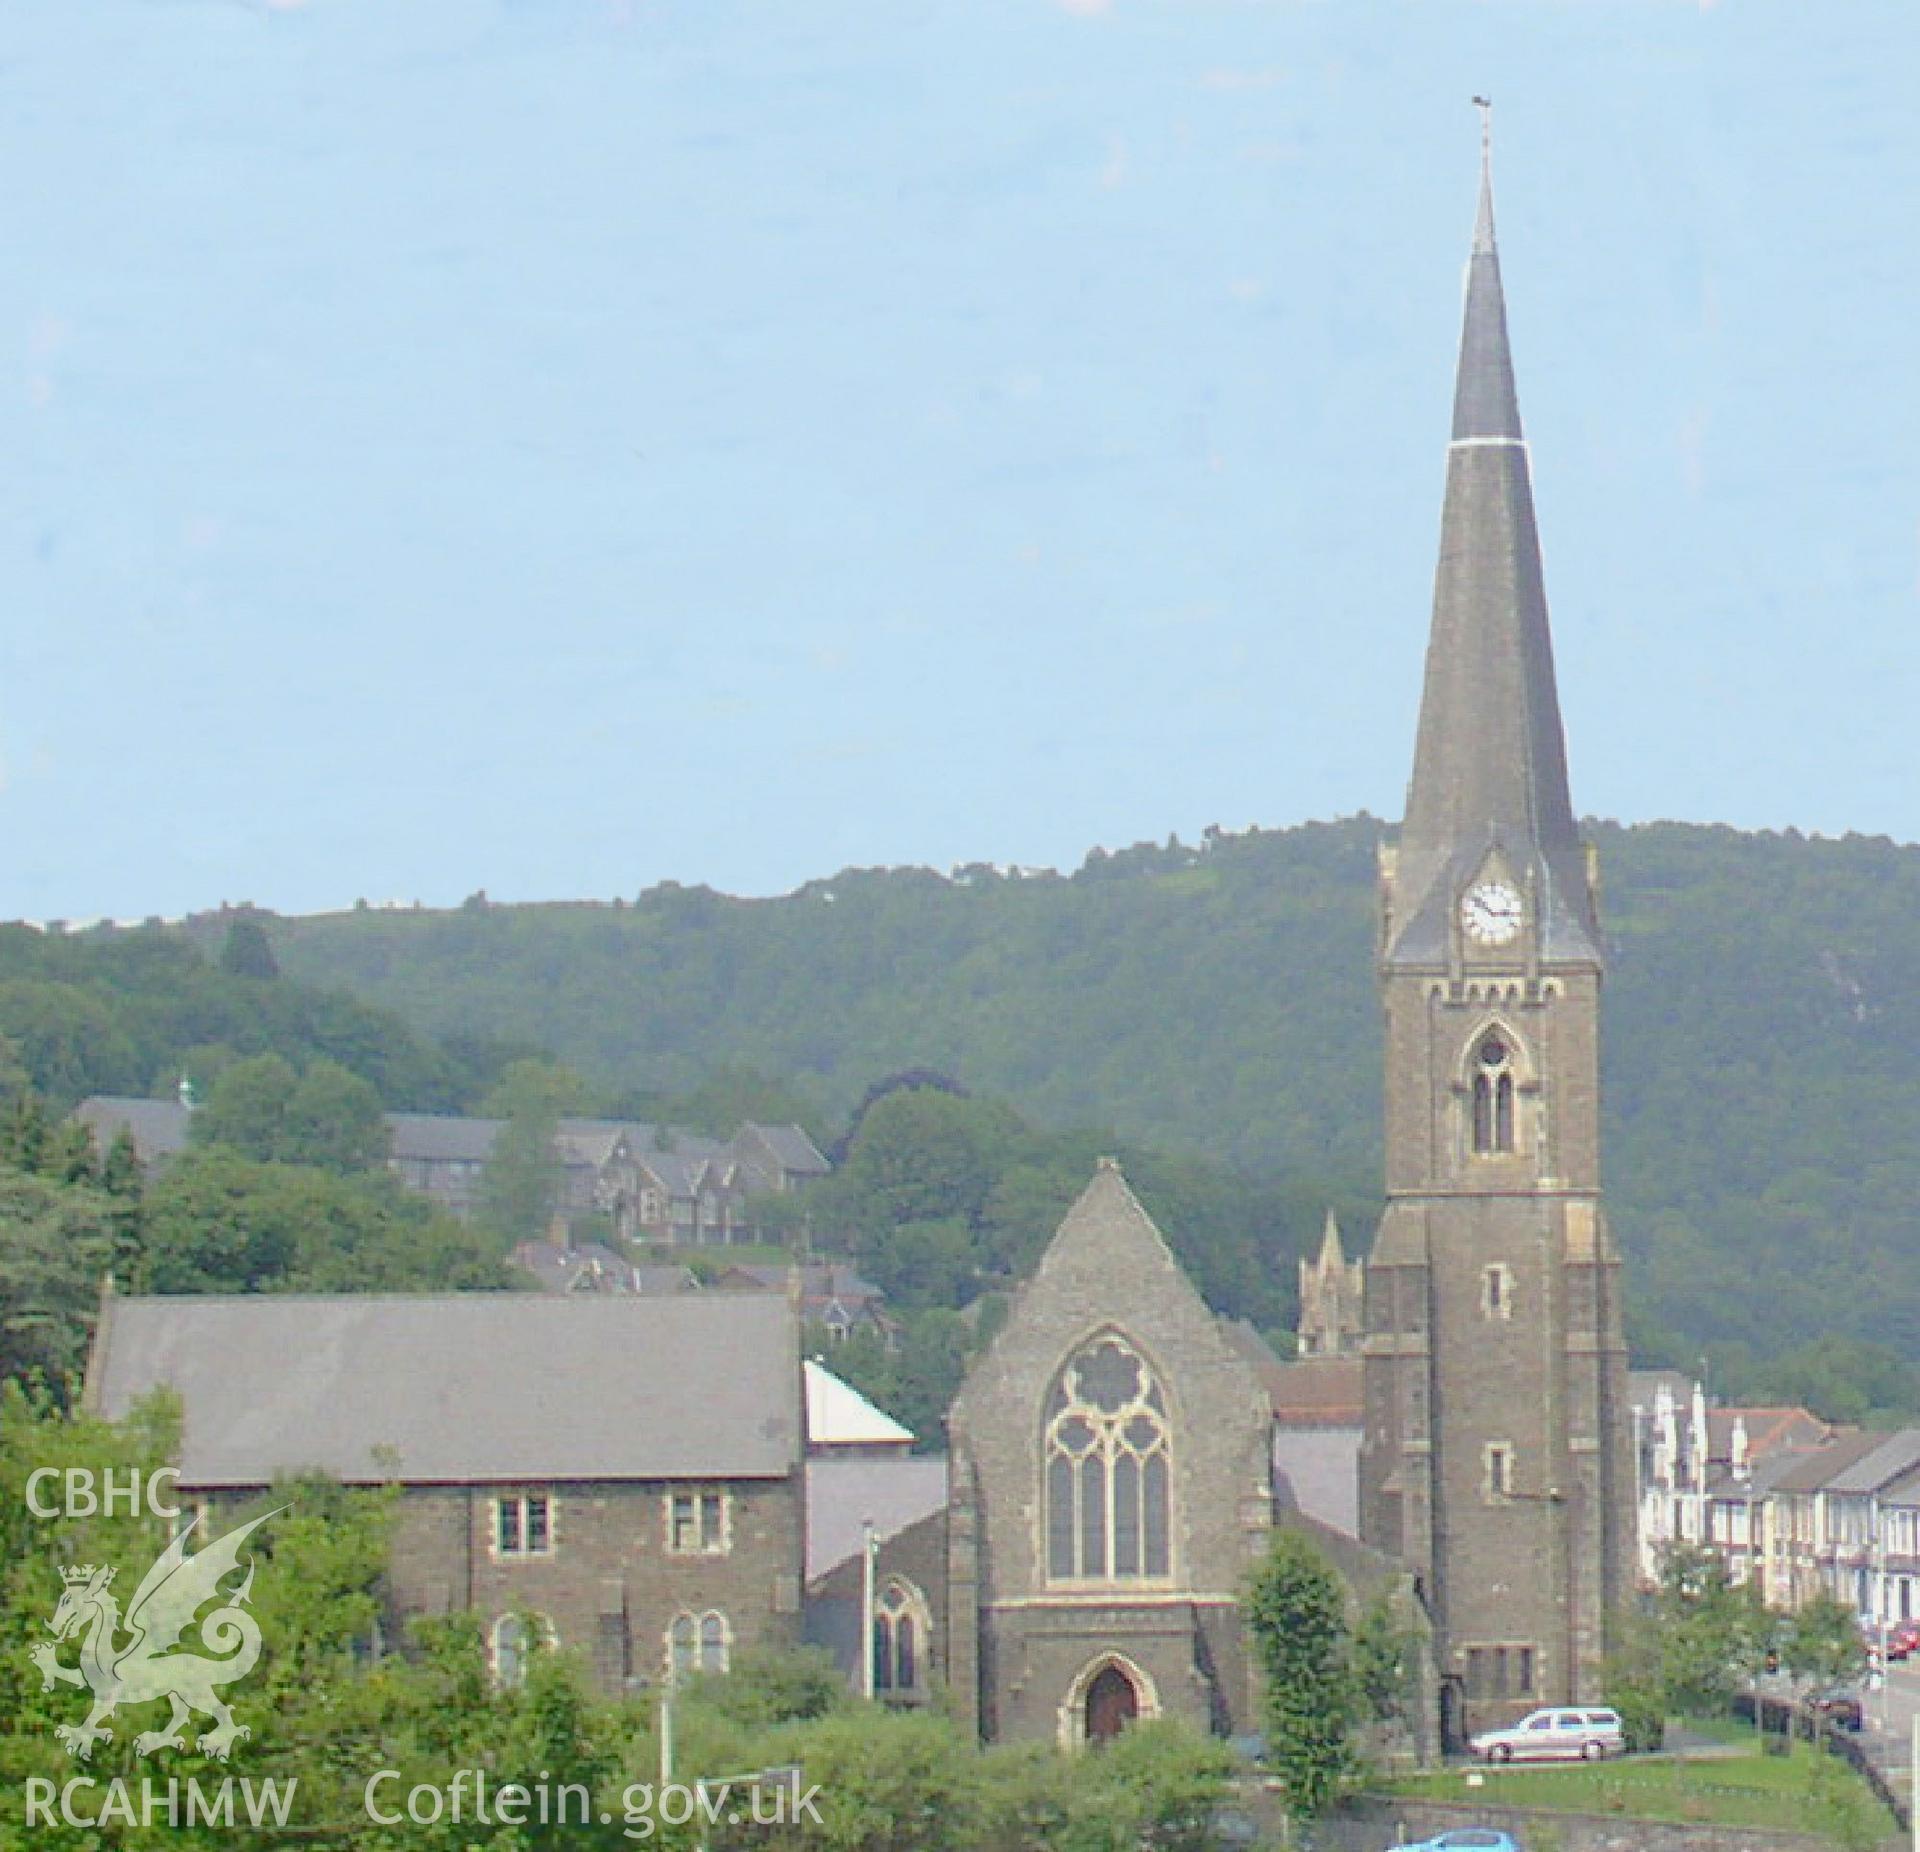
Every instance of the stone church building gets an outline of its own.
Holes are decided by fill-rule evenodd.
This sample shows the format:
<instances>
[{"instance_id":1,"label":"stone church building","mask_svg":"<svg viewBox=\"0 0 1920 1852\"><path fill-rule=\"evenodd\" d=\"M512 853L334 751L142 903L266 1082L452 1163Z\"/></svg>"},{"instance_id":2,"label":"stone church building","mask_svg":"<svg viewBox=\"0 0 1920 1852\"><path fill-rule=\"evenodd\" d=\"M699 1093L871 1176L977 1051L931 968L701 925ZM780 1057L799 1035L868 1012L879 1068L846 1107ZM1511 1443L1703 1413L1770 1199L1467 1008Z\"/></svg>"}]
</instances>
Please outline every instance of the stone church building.
<instances>
[{"instance_id":1,"label":"stone church building","mask_svg":"<svg viewBox=\"0 0 1920 1852\"><path fill-rule=\"evenodd\" d=\"M1598 1005L1603 961L1595 879L1570 799L1525 441L1518 416L1485 153L1471 252L1423 702L1404 825L1381 859L1379 973L1386 1028L1387 1210L1365 1269L1349 1264L1330 1225L1317 1266L1302 1271L1313 1355L1266 1370L1207 1310L1115 1166L1103 1163L950 1409L950 1500L876 1548L877 1624L891 1656L876 1688L904 1702L942 1681L956 1710L990 1740L1088 1741L1137 1716L1175 1715L1228 1735L1257 1732L1259 1701L1238 1601L1276 1522L1310 1527L1357 1591L1399 1588L1432 1634L1425 1703L1451 1741L1544 1703L1597 1700L1611 1619L1631 1587L1634 1498L1618 1261L1599 1195ZM1292 1500L1282 1390L1289 1370L1350 1380L1358 1539L1305 1515ZM854 1600L863 1564L846 1563L814 1585L817 1612ZM916 1642L913 1685L898 1682L899 1616Z\"/></svg>"},{"instance_id":2,"label":"stone church building","mask_svg":"<svg viewBox=\"0 0 1920 1852\"><path fill-rule=\"evenodd\" d=\"M1261 1732L1259 1685L1239 1607L1249 1573L1267 1553L1276 1524L1306 1531L1364 1600L1386 1594L1418 1625L1418 1597L1404 1567L1289 1503L1275 1458L1276 1402L1231 1328L1208 1309L1113 1160L1106 1158L1064 1219L1001 1329L974 1364L948 1415L949 1471L945 1503L875 1541L873 1556L873 1694L896 1704L926 1703L941 1689L952 1711L988 1741L1038 1740L1071 1747L1110 1736L1137 1718L1177 1717L1204 1731L1247 1738ZM808 1636L835 1648L858 1679L865 1566L855 1553L809 1584ZM871 1472L876 1496L886 1476L920 1462L885 1462Z\"/></svg>"},{"instance_id":3,"label":"stone church building","mask_svg":"<svg viewBox=\"0 0 1920 1852\"><path fill-rule=\"evenodd\" d=\"M1252 1731L1257 1704L1236 1607L1247 1572L1266 1550L1271 1523L1269 1405L1253 1370L1228 1341L1110 1159L1069 1212L1004 1327L971 1372L948 1417L952 1484L947 1555L951 1685L956 1708L990 1738L1086 1739L1136 1715L1174 1715L1227 1734Z\"/></svg>"},{"instance_id":4,"label":"stone church building","mask_svg":"<svg viewBox=\"0 0 1920 1852\"><path fill-rule=\"evenodd\" d=\"M1261 1695L1240 1608L1247 1578L1281 1524L1310 1532L1362 1600L1385 1593L1432 1634L1413 1733L1430 1748L1436 1709L1452 1737L1543 1703L1597 1699L1610 1619L1630 1587L1634 1487L1617 1258L1600 1202L1598 1014L1603 953L1595 881L1571 806L1525 444L1518 415L1485 170L1469 274L1425 686L1404 827L1380 864L1379 976L1386 1024L1386 1211L1362 1283L1330 1225L1306 1292L1313 1421L1294 1419L1321 1466L1348 1444L1358 1537L1301 1509L1306 1456L1289 1473L1286 1370L1209 1311L1113 1161L1102 1161L950 1406L948 1464L895 1457L894 1437L816 1435L802 1399L800 1296L742 1293L135 1300L103 1314L88 1377L88 1405L116 1415L161 1383L184 1399L183 1491L216 1497L253 1491L292 1467L407 1488L392 1579L395 1618L469 1608L488 1620L498 1677L525 1665L527 1608L550 1637L587 1650L608 1689L729 1665L734 1648L825 1640L863 1688L891 1703L945 1702L985 1739L1086 1743L1158 1715L1234 1737L1259 1733ZM812 1542L832 1532L846 1545L817 1563Z\"/></svg>"},{"instance_id":5,"label":"stone church building","mask_svg":"<svg viewBox=\"0 0 1920 1852\"><path fill-rule=\"evenodd\" d=\"M1610 1621L1632 1586L1633 1467L1617 1254L1600 1203L1598 1036L1602 954L1595 874L1571 804L1527 451L1518 410L1485 158L1470 262L1424 693L1404 826L1381 858L1379 968L1385 1018L1387 1208L1368 1264L1360 1518L1363 1537L1417 1573L1435 1628L1448 1733L1456 1738L1538 1704L1598 1699Z\"/></svg>"}]
</instances>

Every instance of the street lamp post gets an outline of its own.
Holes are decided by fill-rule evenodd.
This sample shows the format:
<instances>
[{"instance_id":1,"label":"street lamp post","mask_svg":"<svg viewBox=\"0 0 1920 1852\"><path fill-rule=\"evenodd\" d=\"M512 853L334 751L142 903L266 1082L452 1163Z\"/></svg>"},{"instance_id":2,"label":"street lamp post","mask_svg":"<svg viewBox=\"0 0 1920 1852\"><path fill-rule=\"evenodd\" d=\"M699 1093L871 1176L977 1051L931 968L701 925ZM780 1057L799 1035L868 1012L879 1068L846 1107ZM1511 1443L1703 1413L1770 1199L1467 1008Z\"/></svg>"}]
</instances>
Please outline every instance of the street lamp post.
<instances>
[{"instance_id":1,"label":"street lamp post","mask_svg":"<svg viewBox=\"0 0 1920 1852\"><path fill-rule=\"evenodd\" d=\"M875 1595L876 1539L874 1521L869 1517L863 1521L861 1629L861 1691L863 1698L870 1702L875 1697L875 1630L876 1610Z\"/></svg>"},{"instance_id":2,"label":"street lamp post","mask_svg":"<svg viewBox=\"0 0 1920 1852\"><path fill-rule=\"evenodd\" d=\"M1892 1719L1885 1581L1885 1544L1878 1501L1876 1497L1868 1502L1872 1528L1870 1543L1870 1591L1877 1636L1877 1657L1874 1676L1879 1701L1880 1721L1882 1729L1890 1727Z\"/></svg>"}]
</instances>

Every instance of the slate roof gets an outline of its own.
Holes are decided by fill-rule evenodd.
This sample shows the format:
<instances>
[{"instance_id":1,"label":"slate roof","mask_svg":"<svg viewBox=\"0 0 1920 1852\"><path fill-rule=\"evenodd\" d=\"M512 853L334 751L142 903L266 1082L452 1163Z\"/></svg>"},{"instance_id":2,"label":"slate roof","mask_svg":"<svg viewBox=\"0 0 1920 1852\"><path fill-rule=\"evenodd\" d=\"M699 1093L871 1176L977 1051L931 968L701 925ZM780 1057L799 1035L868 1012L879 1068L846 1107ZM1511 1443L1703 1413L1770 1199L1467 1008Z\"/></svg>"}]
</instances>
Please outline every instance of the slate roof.
<instances>
[{"instance_id":1,"label":"slate roof","mask_svg":"<svg viewBox=\"0 0 1920 1852\"><path fill-rule=\"evenodd\" d=\"M1571 804L1528 459L1518 412L1493 219L1490 168L1485 162L1469 268L1431 627L1416 749L1399 846L1388 962L1424 966L1443 963L1449 951L1455 897L1492 854L1498 854L1517 881L1533 890L1543 957L1579 963L1598 963L1598 932L1581 841Z\"/></svg>"},{"instance_id":2,"label":"slate roof","mask_svg":"<svg viewBox=\"0 0 1920 1852\"><path fill-rule=\"evenodd\" d=\"M705 1165L733 1166L744 1161L729 1143L651 1123L571 1118L559 1121L557 1131L564 1158L573 1163L603 1166L623 1136L635 1158L652 1171L671 1195L686 1197L695 1194ZM178 1101L102 1095L90 1097L75 1109L74 1117L89 1127L103 1151L123 1125L131 1131L142 1163L179 1152L186 1145L190 1111ZM504 1122L498 1119L404 1112L386 1114L392 1158L403 1161L484 1163ZM749 1126L788 1170L823 1175L829 1167L799 1126Z\"/></svg>"},{"instance_id":3,"label":"slate roof","mask_svg":"<svg viewBox=\"0 0 1920 1852\"><path fill-rule=\"evenodd\" d=\"M1655 1404L1659 1389L1666 1388L1677 1411L1683 1415L1691 1408L1692 1380L1684 1372L1667 1369L1628 1372L1628 1396L1631 1405L1650 1411Z\"/></svg>"},{"instance_id":4,"label":"slate roof","mask_svg":"<svg viewBox=\"0 0 1920 1852\"><path fill-rule=\"evenodd\" d=\"M777 1295L608 1295L528 1293L441 1295L252 1295L108 1298L87 1374L87 1405L114 1419L156 1386L169 1383L184 1401L181 1482L189 1488L263 1485L280 1473L319 1468L349 1482L443 1483L781 1477L795 1469L804 1437L797 1324Z\"/></svg>"},{"instance_id":5,"label":"slate roof","mask_svg":"<svg viewBox=\"0 0 1920 1852\"><path fill-rule=\"evenodd\" d=\"M690 1269L679 1265L650 1263L633 1266L631 1270L635 1277L639 1292L657 1295L699 1290L700 1282Z\"/></svg>"},{"instance_id":6,"label":"slate roof","mask_svg":"<svg viewBox=\"0 0 1920 1852\"><path fill-rule=\"evenodd\" d=\"M88 1127L103 1154L124 1126L132 1135L138 1160L143 1164L177 1153L186 1146L190 1111L177 1099L160 1100L119 1096L92 1096L76 1107L73 1117Z\"/></svg>"},{"instance_id":7,"label":"slate roof","mask_svg":"<svg viewBox=\"0 0 1920 1852\"><path fill-rule=\"evenodd\" d=\"M626 1134L635 1157L645 1160L658 1156L673 1156L686 1160L731 1157L731 1147L725 1142L676 1128L662 1126L654 1122L635 1122L585 1118L570 1118L560 1121L560 1132L585 1138L600 1134Z\"/></svg>"},{"instance_id":8,"label":"slate roof","mask_svg":"<svg viewBox=\"0 0 1920 1852\"><path fill-rule=\"evenodd\" d=\"M946 1506L948 1499L948 1463L944 1458L906 1457L864 1459L856 1456L813 1459L806 1464L806 1577L810 1581L860 1552L864 1522L871 1517L877 1538L885 1540Z\"/></svg>"},{"instance_id":9,"label":"slate roof","mask_svg":"<svg viewBox=\"0 0 1920 1852\"><path fill-rule=\"evenodd\" d=\"M1780 1480L1804 1456L1784 1451L1756 1459L1747 1475L1735 1475L1721 1462L1706 1488L1707 1497L1722 1503L1751 1503L1771 1496Z\"/></svg>"},{"instance_id":10,"label":"slate roof","mask_svg":"<svg viewBox=\"0 0 1920 1852\"><path fill-rule=\"evenodd\" d=\"M505 1122L499 1119L430 1114L392 1113L385 1115L391 1136L391 1156L402 1160L485 1162ZM623 1128L607 1122L560 1120L555 1128L563 1159L599 1166L611 1155Z\"/></svg>"},{"instance_id":11,"label":"slate roof","mask_svg":"<svg viewBox=\"0 0 1920 1852\"><path fill-rule=\"evenodd\" d=\"M832 1166L801 1127L795 1124L765 1125L750 1122L741 1128L744 1133L757 1135L769 1154L787 1171L795 1174L826 1175Z\"/></svg>"},{"instance_id":12,"label":"slate roof","mask_svg":"<svg viewBox=\"0 0 1920 1852\"><path fill-rule=\"evenodd\" d=\"M386 1117L391 1136L391 1155L397 1159L420 1161L456 1161L485 1162L504 1121L434 1114L390 1113Z\"/></svg>"},{"instance_id":13,"label":"slate roof","mask_svg":"<svg viewBox=\"0 0 1920 1852\"><path fill-rule=\"evenodd\" d=\"M863 1302L884 1298L882 1290L848 1266L829 1263L804 1263L800 1268L802 1294L809 1299L839 1298L851 1311ZM725 1290L785 1290L791 1269L786 1264L736 1263L728 1266L715 1283Z\"/></svg>"},{"instance_id":14,"label":"slate roof","mask_svg":"<svg viewBox=\"0 0 1920 1852\"><path fill-rule=\"evenodd\" d=\"M1836 1473L1827 1483L1825 1489L1835 1493L1869 1494L1920 1465L1920 1428L1906 1428L1884 1437L1879 1445Z\"/></svg>"},{"instance_id":15,"label":"slate roof","mask_svg":"<svg viewBox=\"0 0 1920 1852\"><path fill-rule=\"evenodd\" d=\"M601 1243L560 1246L548 1240L530 1239L515 1245L511 1255L512 1262L538 1280L544 1289L552 1291L592 1290L633 1292L641 1290L634 1267Z\"/></svg>"},{"instance_id":16,"label":"slate roof","mask_svg":"<svg viewBox=\"0 0 1920 1852\"><path fill-rule=\"evenodd\" d=\"M1787 1457L1789 1462L1773 1481L1774 1491L1785 1494L1811 1493L1826 1489L1834 1477L1852 1467L1890 1438L1885 1432L1857 1431L1839 1436L1820 1449Z\"/></svg>"}]
</instances>

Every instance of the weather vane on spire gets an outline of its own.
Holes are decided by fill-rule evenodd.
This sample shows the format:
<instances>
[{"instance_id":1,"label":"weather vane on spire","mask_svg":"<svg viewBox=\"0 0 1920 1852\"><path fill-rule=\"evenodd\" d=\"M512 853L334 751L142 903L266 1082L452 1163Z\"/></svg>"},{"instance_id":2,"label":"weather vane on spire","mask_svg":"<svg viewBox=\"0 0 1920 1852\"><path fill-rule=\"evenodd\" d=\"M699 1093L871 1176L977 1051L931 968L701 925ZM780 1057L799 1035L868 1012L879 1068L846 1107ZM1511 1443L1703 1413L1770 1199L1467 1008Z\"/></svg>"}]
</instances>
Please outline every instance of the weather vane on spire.
<instances>
[{"instance_id":1,"label":"weather vane on spire","mask_svg":"<svg viewBox=\"0 0 1920 1852\"><path fill-rule=\"evenodd\" d=\"M1481 112L1482 122L1483 151L1490 151L1492 101L1489 95L1475 95L1472 99L1473 105Z\"/></svg>"}]
</instances>

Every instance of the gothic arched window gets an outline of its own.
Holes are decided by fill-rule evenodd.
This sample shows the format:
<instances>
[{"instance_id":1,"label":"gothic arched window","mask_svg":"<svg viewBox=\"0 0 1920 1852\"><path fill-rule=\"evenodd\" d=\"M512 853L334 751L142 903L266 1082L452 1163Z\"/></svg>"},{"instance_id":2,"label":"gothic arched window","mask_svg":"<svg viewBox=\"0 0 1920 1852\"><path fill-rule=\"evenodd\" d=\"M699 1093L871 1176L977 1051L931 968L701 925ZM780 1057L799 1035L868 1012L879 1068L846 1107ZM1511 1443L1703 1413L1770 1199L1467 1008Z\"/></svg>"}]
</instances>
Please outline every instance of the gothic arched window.
<instances>
[{"instance_id":1,"label":"gothic arched window","mask_svg":"<svg viewBox=\"0 0 1920 1852\"><path fill-rule=\"evenodd\" d=\"M503 1688L515 1688L524 1682L531 1651L542 1647L551 1651L557 1644L557 1634L550 1617L536 1613L525 1615L516 1612L502 1615L495 1622L491 1636L492 1669L496 1683Z\"/></svg>"},{"instance_id":2,"label":"gothic arched window","mask_svg":"<svg viewBox=\"0 0 1920 1852\"><path fill-rule=\"evenodd\" d=\"M1142 1357L1117 1334L1107 1333L1085 1345L1061 1370L1048 1396L1044 1431L1047 1568L1052 1579L1109 1580L1170 1575L1170 1442L1165 1395Z\"/></svg>"},{"instance_id":3,"label":"gothic arched window","mask_svg":"<svg viewBox=\"0 0 1920 1852\"><path fill-rule=\"evenodd\" d=\"M721 1674L729 1669L731 1630L725 1615L717 1610L709 1610L702 1615L684 1611L674 1617L667 1631L667 1657L670 1676L675 1680L700 1672Z\"/></svg>"},{"instance_id":4,"label":"gothic arched window","mask_svg":"<svg viewBox=\"0 0 1920 1852\"><path fill-rule=\"evenodd\" d=\"M1475 1155L1505 1155L1515 1150L1515 1058L1513 1048L1499 1030L1491 1030L1482 1038L1474 1054L1471 1088L1471 1144Z\"/></svg>"},{"instance_id":5,"label":"gothic arched window","mask_svg":"<svg viewBox=\"0 0 1920 1852\"><path fill-rule=\"evenodd\" d=\"M876 1693L905 1698L923 1690L929 1622L925 1601L911 1584L897 1578L889 1580L875 1601L873 1628L874 1686Z\"/></svg>"}]
</instances>

